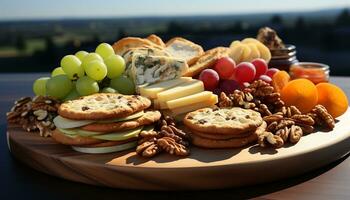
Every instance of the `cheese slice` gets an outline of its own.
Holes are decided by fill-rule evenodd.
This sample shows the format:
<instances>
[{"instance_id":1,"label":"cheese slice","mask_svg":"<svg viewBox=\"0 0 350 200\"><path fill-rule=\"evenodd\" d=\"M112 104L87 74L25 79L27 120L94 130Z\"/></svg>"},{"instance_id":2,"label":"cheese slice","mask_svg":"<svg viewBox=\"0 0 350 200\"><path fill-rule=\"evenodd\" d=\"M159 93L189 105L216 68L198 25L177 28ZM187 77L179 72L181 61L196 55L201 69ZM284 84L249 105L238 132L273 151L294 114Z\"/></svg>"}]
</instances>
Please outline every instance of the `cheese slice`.
<instances>
[{"instance_id":1,"label":"cheese slice","mask_svg":"<svg viewBox=\"0 0 350 200\"><path fill-rule=\"evenodd\" d=\"M170 111L173 115L177 115L190 112L201 108L209 107L214 106L218 101L218 96L213 94L208 100L192 104L182 107L174 108L176 109L171 109Z\"/></svg>"},{"instance_id":2,"label":"cheese slice","mask_svg":"<svg viewBox=\"0 0 350 200\"><path fill-rule=\"evenodd\" d=\"M165 81L161 82L146 86L147 87L141 87L140 90L140 95L151 99L155 99L156 98L158 93L169 89L181 84L187 82L191 81L193 79L190 77L179 77L181 78Z\"/></svg>"},{"instance_id":3,"label":"cheese slice","mask_svg":"<svg viewBox=\"0 0 350 200\"><path fill-rule=\"evenodd\" d=\"M202 81L193 79L193 80L189 82L183 83L171 89L167 90L164 91L157 94L157 99L158 97L159 102L164 102L176 99L190 95L198 93L204 91L204 86Z\"/></svg>"},{"instance_id":4,"label":"cheese slice","mask_svg":"<svg viewBox=\"0 0 350 200\"><path fill-rule=\"evenodd\" d=\"M168 101L164 104L166 104L166 108L170 109L174 109L179 107L183 107L188 105L197 103L202 102L208 100L212 97L213 93L208 91L204 91L199 93L191 95L176 99Z\"/></svg>"}]
</instances>

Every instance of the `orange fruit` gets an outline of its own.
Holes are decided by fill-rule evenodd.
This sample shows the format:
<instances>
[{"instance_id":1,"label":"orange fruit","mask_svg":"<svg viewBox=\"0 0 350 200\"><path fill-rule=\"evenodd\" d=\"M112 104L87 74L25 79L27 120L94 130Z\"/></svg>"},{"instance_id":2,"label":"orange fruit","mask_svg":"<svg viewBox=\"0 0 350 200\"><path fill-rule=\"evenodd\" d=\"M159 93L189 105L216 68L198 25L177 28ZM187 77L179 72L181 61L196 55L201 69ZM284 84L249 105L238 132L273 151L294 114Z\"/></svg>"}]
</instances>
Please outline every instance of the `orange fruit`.
<instances>
[{"instance_id":1,"label":"orange fruit","mask_svg":"<svg viewBox=\"0 0 350 200\"><path fill-rule=\"evenodd\" d=\"M297 107L302 113L306 113L310 111L317 105L318 97L318 92L315 85L309 80L305 79L297 79L289 82L284 86L281 92L281 98L285 103L288 107L293 105Z\"/></svg>"},{"instance_id":2,"label":"orange fruit","mask_svg":"<svg viewBox=\"0 0 350 200\"><path fill-rule=\"evenodd\" d=\"M281 92L282 90L285 86L290 81L290 77L288 73L285 71L279 71L275 73L272 78L272 85L274 88L276 92Z\"/></svg>"},{"instance_id":3,"label":"orange fruit","mask_svg":"<svg viewBox=\"0 0 350 200\"><path fill-rule=\"evenodd\" d=\"M318 91L318 104L320 104L324 106L331 115L335 118L345 113L348 107L348 100L346 95L343 91L342 89L335 85L330 83L320 83L316 85L316 87Z\"/></svg>"}]
</instances>

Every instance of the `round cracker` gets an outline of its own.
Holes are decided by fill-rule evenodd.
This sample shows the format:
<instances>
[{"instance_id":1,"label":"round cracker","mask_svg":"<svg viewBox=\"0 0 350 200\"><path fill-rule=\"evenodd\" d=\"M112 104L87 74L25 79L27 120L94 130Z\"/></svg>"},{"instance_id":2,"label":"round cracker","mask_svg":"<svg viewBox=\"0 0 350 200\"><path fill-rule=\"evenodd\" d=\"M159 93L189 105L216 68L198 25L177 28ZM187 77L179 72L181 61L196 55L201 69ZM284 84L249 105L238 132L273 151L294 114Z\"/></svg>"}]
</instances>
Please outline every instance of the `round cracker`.
<instances>
[{"instance_id":1,"label":"round cracker","mask_svg":"<svg viewBox=\"0 0 350 200\"><path fill-rule=\"evenodd\" d=\"M199 147L216 149L221 148L236 148L245 146L252 143L256 142L258 138L258 136L266 130L266 122L263 122L262 125L257 128L256 131L251 134L247 137L243 138L234 138L226 140L221 140L209 139L201 137L195 134L191 134L192 144L197 146Z\"/></svg>"},{"instance_id":2,"label":"round cracker","mask_svg":"<svg viewBox=\"0 0 350 200\"><path fill-rule=\"evenodd\" d=\"M112 118L118 118L125 117L133 113L138 112L147 108L151 105L151 101L145 97L140 96L136 95L125 95L113 93L96 93L96 94L80 97L79 99L63 102L59 108L58 112L61 116L69 119L80 120L100 120Z\"/></svg>"},{"instance_id":3,"label":"round cracker","mask_svg":"<svg viewBox=\"0 0 350 200\"><path fill-rule=\"evenodd\" d=\"M205 133L198 131L194 130L190 130L190 132L204 138L210 139L221 140L225 140L235 138L242 138L250 136L252 133L253 132L248 132L240 134L232 135L225 134L211 133Z\"/></svg>"},{"instance_id":4,"label":"round cracker","mask_svg":"<svg viewBox=\"0 0 350 200\"><path fill-rule=\"evenodd\" d=\"M135 137L134 138L130 138L126 140L120 141L105 141L100 143L87 145L76 145L74 146L85 147L93 148L102 147L106 147L119 145L127 143L134 141L135 141L139 138Z\"/></svg>"},{"instance_id":5,"label":"round cracker","mask_svg":"<svg viewBox=\"0 0 350 200\"><path fill-rule=\"evenodd\" d=\"M233 107L231 108L205 108L201 109L188 113L185 117L183 121L186 126L193 130L205 133L217 133L231 135L237 135L254 130L258 127L263 123L260 113L249 109L245 109L237 107Z\"/></svg>"},{"instance_id":6,"label":"round cracker","mask_svg":"<svg viewBox=\"0 0 350 200\"><path fill-rule=\"evenodd\" d=\"M97 139L93 138L87 137L78 136L70 137L62 133L57 129L55 129L52 134L52 138L57 142L66 145L71 145L75 146L84 145L89 145L96 144L104 142L104 140Z\"/></svg>"},{"instance_id":7,"label":"round cracker","mask_svg":"<svg viewBox=\"0 0 350 200\"><path fill-rule=\"evenodd\" d=\"M140 117L134 120L126 121L122 122L108 123L95 123L91 124L81 127L82 130L98 132L104 132L102 133L110 132L128 130L136 128L140 126L152 124L160 119L161 115L159 111L146 111L143 116Z\"/></svg>"}]
</instances>

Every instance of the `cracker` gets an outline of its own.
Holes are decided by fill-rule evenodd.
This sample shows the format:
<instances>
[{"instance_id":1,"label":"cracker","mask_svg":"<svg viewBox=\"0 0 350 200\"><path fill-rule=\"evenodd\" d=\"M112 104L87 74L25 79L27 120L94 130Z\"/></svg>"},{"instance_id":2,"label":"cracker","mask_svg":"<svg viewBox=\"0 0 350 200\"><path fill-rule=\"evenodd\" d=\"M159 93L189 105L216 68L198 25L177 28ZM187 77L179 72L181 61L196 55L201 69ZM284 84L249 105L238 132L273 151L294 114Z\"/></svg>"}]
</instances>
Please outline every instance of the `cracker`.
<instances>
[{"instance_id":1,"label":"cracker","mask_svg":"<svg viewBox=\"0 0 350 200\"><path fill-rule=\"evenodd\" d=\"M252 132L248 132L240 134L232 135L226 134L210 133L205 133L198 131L194 130L190 130L191 133L199 136L204 138L218 140L225 140L235 138L242 138L247 137L252 134Z\"/></svg>"},{"instance_id":2,"label":"cracker","mask_svg":"<svg viewBox=\"0 0 350 200\"><path fill-rule=\"evenodd\" d=\"M193 144L200 147L207 148L217 149L218 148L235 148L242 147L255 142L257 141L259 135L265 131L267 126L265 122L264 122L253 132L248 137L240 138L234 138L225 140L221 140L209 139L201 137L195 134L191 134L192 144Z\"/></svg>"},{"instance_id":3,"label":"cracker","mask_svg":"<svg viewBox=\"0 0 350 200\"><path fill-rule=\"evenodd\" d=\"M106 147L119 145L127 143L134 141L138 140L137 139L137 137L133 137L135 138L130 138L126 140L120 141L104 141L100 143L95 144L83 145L76 145L74 146L84 147L93 148L102 147Z\"/></svg>"},{"instance_id":4,"label":"cracker","mask_svg":"<svg viewBox=\"0 0 350 200\"><path fill-rule=\"evenodd\" d=\"M84 145L89 145L96 144L104 142L104 140L97 139L88 137L85 137L77 135L73 137L70 137L61 132L57 129L55 129L52 134L52 138L57 142L66 145L71 145L75 146Z\"/></svg>"},{"instance_id":5,"label":"cracker","mask_svg":"<svg viewBox=\"0 0 350 200\"><path fill-rule=\"evenodd\" d=\"M260 113L249 109L245 109L237 107L230 108L205 108L201 109L188 113L185 117L183 121L185 125L189 127L190 129L205 133L215 133L233 135L237 135L254 130L258 127L263 123Z\"/></svg>"},{"instance_id":6,"label":"cracker","mask_svg":"<svg viewBox=\"0 0 350 200\"><path fill-rule=\"evenodd\" d=\"M134 120L121 122L109 123L95 123L91 124L81 127L82 130L98 132L104 132L102 133L110 132L127 130L134 129L141 126L148 125L152 124L160 119L161 115L159 111L146 111L143 116Z\"/></svg>"},{"instance_id":7,"label":"cracker","mask_svg":"<svg viewBox=\"0 0 350 200\"><path fill-rule=\"evenodd\" d=\"M69 101L62 103L59 108L58 112L61 116L69 119L82 120L101 120L105 119L125 117L133 113L138 112L147 108L151 105L151 101L144 97L136 95L124 95L112 93L97 93L92 95L80 97L79 99Z\"/></svg>"}]
</instances>

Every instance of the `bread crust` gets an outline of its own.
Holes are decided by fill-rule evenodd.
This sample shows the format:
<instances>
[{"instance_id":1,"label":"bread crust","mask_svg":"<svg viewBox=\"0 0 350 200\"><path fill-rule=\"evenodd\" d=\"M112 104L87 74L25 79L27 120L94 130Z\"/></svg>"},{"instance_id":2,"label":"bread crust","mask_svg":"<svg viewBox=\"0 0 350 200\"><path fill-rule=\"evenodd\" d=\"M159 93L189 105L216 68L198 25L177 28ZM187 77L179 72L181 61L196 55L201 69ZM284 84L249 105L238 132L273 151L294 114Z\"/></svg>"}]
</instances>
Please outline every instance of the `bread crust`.
<instances>
[{"instance_id":1,"label":"bread crust","mask_svg":"<svg viewBox=\"0 0 350 200\"><path fill-rule=\"evenodd\" d=\"M166 47L166 46L162 39L158 36L154 34L150 34L152 35L149 35L146 39L161 47Z\"/></svg>"},{"instance_id":2,"label":"bread crust","mask_svg":"<svg viewBox=\"0 0 350 200\"><path fill-rule=\"evenodd\" d=\"M199 74L203 70L213 66L217 60L223 57L228 57L230 53L231 49L226 47L217 47L206 51L203 55L201 55L198 59L193 65L189 66L189 70L184 74L184 76L189 77L193 77Z\"/></svg>"},{"instance_id":3,"label":"bread crust","mask_svg":"<svg viewBox=\"0 0 350 200\"><path fill-rule=\"evenodd\" d=\"M101 120L105 119L125 117L130 115L133 113L141 111L151 106L151 101L144 97L136 95L124 95L112 93L97 93L92 95L80 97L79 99L68 101L61 104L58 110L59 115L66 118L70 119L79 120Z\"/></svg>"},{"instance_id":4,"label":"bread crust","mask_svg":"<svg viewBox=\"0 0 350 200\"><path fill-rule=\"evenodd\" d=\"M112 46L116 54L121 55L123 55L127 50L131 48L142 47L157 48L161 49L164 48L160 46L147 39L140 38L136 37L125 37L114 43L113 46Z\"/></svg>"},{"instance_id":5,"label":"bread crust","mask_svg":"<svg viewBox=\"0 0 350 200\"><path fill-rule=\"evenodd\" d=\"M193 42L181 37L175 37L171 39L165 44L167 48L168 47L172 45L172 44L176 42L180 42L188 46L189 46L197 51L197 55L196 56L186 60L187 64L190 65L196 62L204 52L203 48L199 45L194 43Z\"/></svg>"}]
</instances>

